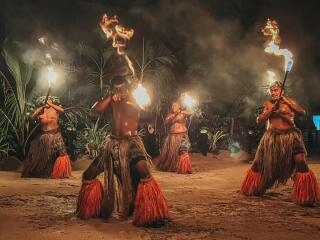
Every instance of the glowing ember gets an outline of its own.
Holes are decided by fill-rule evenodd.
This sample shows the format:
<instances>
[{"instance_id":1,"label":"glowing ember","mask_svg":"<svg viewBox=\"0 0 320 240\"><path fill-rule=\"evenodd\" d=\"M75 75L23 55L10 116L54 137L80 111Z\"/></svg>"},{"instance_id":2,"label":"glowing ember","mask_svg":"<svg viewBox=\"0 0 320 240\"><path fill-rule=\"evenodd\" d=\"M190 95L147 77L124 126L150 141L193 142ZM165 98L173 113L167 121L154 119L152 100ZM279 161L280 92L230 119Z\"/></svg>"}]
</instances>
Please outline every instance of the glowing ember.
<instances>
[{"instance_id":1,"label":"glowing ember","mask_svg":"<svg viewBox=\"0 0 320 240\"><path fill-rule=\"evenodd\" d=\"M133 76L135 76L135 70L134 70L132 62L128 56L125 51L126 43L126 42L132 38L134 34L134 30L132 29L127 29L119 23L117 16L114 16L111 18L108 17L107 14L104 14L101 21L100 26L102 30L105 34L107 38L108 39L112 38L112 46L117 49L117 51L118 55L123 56L127 63L131 71Z\"/></svg>"},{"instance_id":2,"label":"glowing ember","mask_svg":"<svg viewBox=\"0 0 320 240\"><path fill-rule=\"evenodd\" d=\"M191 96L186 93L182 95L183 97L183 103L188 109L192 109L197 105L197 101L191 97Z\"/></svg>"},{"instance_id":3,"label":"glowing ember","mask_svg":"<svg viewBox=\"0 0 320 240\"><path fill-rule=\"evenodd\" d=\"M48 80L48 84L50 88L53 82L54 83L58 77L58 75L56 71L55 72L52 66L50 66L47 68L48 72L48 76L47 74Z\"/></svg>"},{"instance_id":4,"label":"glowing ember","mask_svg":"<svg viewBox=\"0 0 320 240\"><path fill-rule=\"evenodd\" d=\"M285 63L284 67L285 71L290 71L292 67L293 63L293 54L287 49L280 49L279 45L281 41L280 37L279 36L279 28L278 23L274 20L272 20L268 19L265 26L262 30L263 34L266 36L271 37L271 39L266 48L265 47L265 52L276 55L277 56L283 56L285 59Z\"/></svg>"},{"instance_id":5,"label":"glowing ember","mask_svg":"<svg viewBox=\"0 0 320 240\"><path fill-rule=\"evenodd\" d=\"M46 45L46 40L48 40L44 37L40 37L38 40L41 44Z\"/></svg>"},{"instance_id":6,"label":"glowing ember","mask_svg":"<svg viewBox=\"0 0 320 240\"><path fill-rule=\"evenodd\" d=\"M137 88L134 90L133 90L132 94L136 102L142 109L146 107L151 103L150 98L145 88L140 84L138 84Z\"/></svg>"}]
</instances>

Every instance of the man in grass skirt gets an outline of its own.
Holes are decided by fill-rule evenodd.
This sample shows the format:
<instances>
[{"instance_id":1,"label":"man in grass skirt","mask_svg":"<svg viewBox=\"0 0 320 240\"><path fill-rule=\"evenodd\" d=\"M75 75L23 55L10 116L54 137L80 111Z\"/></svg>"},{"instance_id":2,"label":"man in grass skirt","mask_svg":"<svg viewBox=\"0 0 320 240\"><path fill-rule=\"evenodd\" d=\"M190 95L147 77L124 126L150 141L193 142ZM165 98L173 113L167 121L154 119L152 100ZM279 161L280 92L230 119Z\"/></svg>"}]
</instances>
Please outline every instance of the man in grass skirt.
<instances>
[{"instance_id":1,"label":"man in grass skirt","mask_svg":"<svg viewBox=\"0 0 320 240\"><path fill-rule=\"evenodd\" d=\"M114 125L113 132L111 136L107 138L100 155L96 158L83 174L83 183L79 195L77 206L77 216L83 218L99 217L108 218L112 215L125 219L133 214L133 224L137 226L147 226L158 227L163 225L168 218L168 207L165 199L156 180L151 174L149 167L149 157L139 136L137 131L139 119L139 108L130 95L128 90L122 88L126 79L122 76L117 76L112 79L112 85L116 89L116 93L105 98L92 107L95 112L103 113L111 106L113 115ZM104 188L100 181L95 178L104 171Z\"/></svg>"},{"instance_id":2,"label":"man in grass skirt","mask_svg":"<svg viewBox=\"0 0 320 240\"><path fill-rule=\"evenodd\" d=\"M296 203L300 205L311 205L320 199L320 190L315 175L308 166L306 162L306 158L307 152L302 137L301 131L295 126L294 119L296 114L305 115L305 110L294 100L288 97L280 97L281 91L281 83L275 82L270 88L272 99L264 103L264 111L257 118L257 123L263 123L268 122L268 127L260 141L255 157L254 161L251 167L248 171L242 183L240 191L246 195L263 195L265 191L275 185L281 184L285 184L294 172L294 181L293 198Z\"/></svg>"},{"instance_id":3,"label":"man in grass skirt","mask_svg":"<svg viewBox=\"0 0 320 240\"><path fill-rule=\"evenodd\" d=\"M36 139L32 141L30 147L24 166L22 173L22 177L57 178L67 178L71 176L71 162L66 150L62 135L61 135L58 123L59 118L59 114L64 112L63 108L53 103L50 97L45 104L45 105L35 110L35 111L31 118L32 120L39 119L42 129L42 133Z\"/></svg>"}]
</instances>

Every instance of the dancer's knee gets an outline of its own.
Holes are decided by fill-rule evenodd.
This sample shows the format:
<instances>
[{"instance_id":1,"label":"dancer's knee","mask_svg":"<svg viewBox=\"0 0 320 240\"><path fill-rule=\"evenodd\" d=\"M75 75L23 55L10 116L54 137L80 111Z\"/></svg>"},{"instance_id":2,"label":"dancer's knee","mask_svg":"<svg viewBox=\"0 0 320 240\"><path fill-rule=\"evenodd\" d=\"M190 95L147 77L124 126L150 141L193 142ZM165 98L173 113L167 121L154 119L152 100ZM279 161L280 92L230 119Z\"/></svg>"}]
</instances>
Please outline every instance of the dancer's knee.
<instances>
[{"instance_id":1,"label":"dancer's knee","mask_svg":"<svg viewBox=\"0 0 320 240\"><path fill-rule=\"evenodd\" d=\"M151 175L151 173L149 169L148 164L145 158L141 159L140 159L136 161L136 163L135 168L140 178L145 179L150 177Z\"/></svg>"},{"instance_id":2,"label":"dancer's knee","mask_svg":"<svg viewBox=\"0 0 320 240\"><path fill-rule=\"evenodd\" d=\"M300 172L307 172L309 170L308 167L308 166L305 159L305 154L303 153L299 153L294 156L294 158L295 162L297 171Z\"/></svg>"}]
</instances>

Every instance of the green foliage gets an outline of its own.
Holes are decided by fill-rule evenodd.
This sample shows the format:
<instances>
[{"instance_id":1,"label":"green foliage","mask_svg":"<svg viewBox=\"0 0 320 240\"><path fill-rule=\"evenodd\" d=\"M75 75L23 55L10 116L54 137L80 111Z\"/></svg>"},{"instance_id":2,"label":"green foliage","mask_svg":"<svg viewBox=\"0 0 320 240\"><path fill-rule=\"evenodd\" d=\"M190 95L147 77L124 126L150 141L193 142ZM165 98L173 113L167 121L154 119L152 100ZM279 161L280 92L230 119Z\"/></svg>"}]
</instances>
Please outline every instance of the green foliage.
<instances>
[{"instance_id":1,"label":"green foliage","mask_svg":"<svg viewBox=\"0 0 320 240\"><path fill-rule=\"evenodd\" d=\"M10 48L7 46L2 49L2 56L5 61L9 73L7 77L3 72L0 72L0 81L1 85L0 90L3 94L4 100L0 107L0 130L2 134L2 141L8 145L5 149L14 151L13 152L18 158L23 159L26 153L26 148L30 138L36 127L30 128L28 119L34 106L32 104L28 104L28 100L31 99L30 91L26 91L29 85L33 69L33 66L24 63L11 53Z\"/></svg>"},{"instance_id":2,"label":"green foliage","mask_svg":"<svg viewBox=\"0 0 320 240\"><path fill-rule=\"evenodd\" d=\"M93 159L98 156L99 150L102 146L106 138L111 132L111 128L109 124L106 124L101 126L100 122L100 118L98 118L95 122L91 121L88 121L85 125L85 126L76 137L75 146L75 150L77 155L80 154L87 154Z\"/></svg>"},{"instance_id":3,"label":"green foliage","mask_svg":"<svg viewBox=\"0 0 320 240\"><path fill-rule=\"evenodd\" d=\"M200 132L203 134L206 134L210 143L210 150L212 151L216 151L217 149L217 144L219 140L228 136L228 134L226 134L222 131L219 130L214 133L210 131L210 129L203 127L205 128L201 128Z\"/></svg>"}]
</instances>

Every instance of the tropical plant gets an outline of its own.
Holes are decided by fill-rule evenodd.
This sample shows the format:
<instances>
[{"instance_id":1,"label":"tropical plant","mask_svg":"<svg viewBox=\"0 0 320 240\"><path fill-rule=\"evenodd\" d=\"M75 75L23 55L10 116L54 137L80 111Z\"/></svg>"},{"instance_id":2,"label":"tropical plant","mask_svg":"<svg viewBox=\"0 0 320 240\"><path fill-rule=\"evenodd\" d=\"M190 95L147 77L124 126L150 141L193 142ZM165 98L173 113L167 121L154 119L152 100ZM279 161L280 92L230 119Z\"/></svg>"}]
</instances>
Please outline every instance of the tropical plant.
<instances>
[{"instance_id":1,"label":"tropical plant","mask_svg":"<svg viewBox=\"0 0 320 240\"><path fill-rule=\"evenodd\" d=\"M209 149L213 152L217 150L217 145L218 141L227 136L229 135L225 133L224 132L219 130L214 133L210 131L211 130L207 128L203 128L199 131L203 134L205 134L209 137L208 138L210 144L210 148Z\"/></svg>"},{"instance_id":2,"label":"tropical plant","mask_svg":"<svg viewBox=\"0 0 320 240\"><path fill-rule=\"evenodd\" d=\"M18 158L23 159L26 153L26 149L30 138L36 127L30 128L29 121L29 117L32 111L32 105L27 104L31 97L30 91L27 91L33 70L33 66L30 65L18 60L18 58L12 54L8 47L4 47L2 50L2 56L5 61L8 70L6 75L3 71L0 71L0 77L1 85L0 90L2 93L4 100L0 107L0 127L2 134L3 141L7 143L8 145L6 149L11 149Z\"/></svg>"},{"instance_id":3,"label":"tropical plant","mask_svg":"<svg viewBox=\"0 0 320 240\"><path fill-rule=\"evenodd\" d=\"M0 156L5 155L7 155L9 150L9 145L5 138L4 134L3 134L0 129Z\"/></svg>"},{"instance_id":4,"label":"tropical plant","mask_svg":"<svg viewBox=\"0 0 320 240\"><path fill-rule=\"evenodd\" d=\"M107 80L111 78L114 71L116 67L116 60L117 59L113 58L114 53L114 49L110 46L109 48L105 48L101 50L97 50L89 46L79 42L77 49L78 53L81 58L85 57L88 61L85 67L86 69L85 71L88 79L91 86L98 86L99 91L98 93L101 99L111 90L110 85Z\"/></svg>"},{"instance_id":5,"label":"tropical plant","mask_svg":"<svg viewBox=\"0 0 320 240\"><path fill-rule=\"evenodd\" d=\"M137 74L141 82L149 83L153 86L152 107L151 111L155 113L154 124L158 140L157 142L160 144L162 137L167 134L162 135L159 133L159 129L163 129L165 131L166 129L164 125L164 113L167 112L167 108L171 99L168 98L168 96L174 96L173 92L174 88L173 86L175 78L173 67L177 61L175 56L162 44L158 42L152 41L145 41L143 38L142 43L142 48L141 53L133 52L131 55L133 56L134 64ZM163 125L162 126L158 126L159 123ZM161 121L157 120L161 119Z\"/></svg>"},{"instance_id":6,"label":"tropical plant","mask_svg":"<svg viewBox=\"0 0 320 240\"><path fill-rule=\"evenodd\" d=\"M106 124L102 126L100 126L100 118L99 118L94 122L90 121L84 124L87 126L83 128L77 136L75 145L76 147L76 153L79 154L87 154L93 159L97 157L100 149L106 138L111 133L111 129L110 124Z\"/></svg>"}]
</instances>

